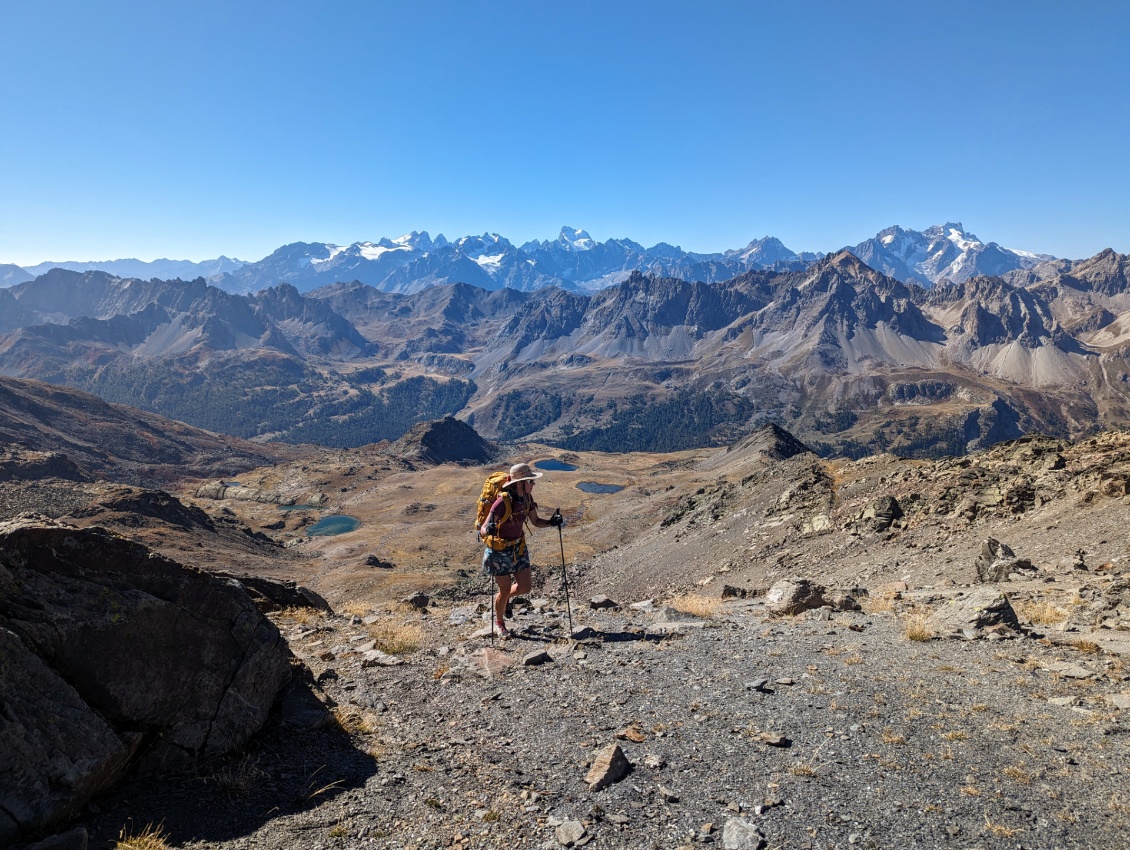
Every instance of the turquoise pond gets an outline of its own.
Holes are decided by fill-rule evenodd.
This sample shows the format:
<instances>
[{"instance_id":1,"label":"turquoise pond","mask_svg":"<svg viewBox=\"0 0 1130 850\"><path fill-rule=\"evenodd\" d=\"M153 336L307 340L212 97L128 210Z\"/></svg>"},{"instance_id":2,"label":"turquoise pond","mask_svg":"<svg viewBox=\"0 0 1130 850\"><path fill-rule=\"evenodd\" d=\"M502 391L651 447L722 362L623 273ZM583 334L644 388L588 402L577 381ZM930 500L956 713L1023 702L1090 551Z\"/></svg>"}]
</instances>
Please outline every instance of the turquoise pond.
<instances>
[{"instance_id":1,"label":"turquoise pond","mask_svg":"<svg viewBox=\"0 0 1130 850\"><path fill-rule=\"evenodd\" d=\"M331 515L323 518L305 530L311 536L331 536L351 532L359 528L361 523L357 518L345 515Z\"/></svg>"},{"instance_id":2,"label":"turquoise pond","mask_svg":"<svg viewBox=\"0 0 1130 850\"><path fill-rule=\"evenodd\" d=\"M596 482L582 481L575 486L584 492L596 494L607 494L619 492L624 489L622 485L598 483Z\"/></svg>"},{"instance_id":3,"label":"turquoise pond","mask_svg":"<svg viewBox=\"0 0 1130 850\"><path fill-rule=\"evenodd\" d=\"M579 467L554 459L546 459L535 462L534 466L539 469L549 471L576 471Z\"/></svg>"}]
</instances>

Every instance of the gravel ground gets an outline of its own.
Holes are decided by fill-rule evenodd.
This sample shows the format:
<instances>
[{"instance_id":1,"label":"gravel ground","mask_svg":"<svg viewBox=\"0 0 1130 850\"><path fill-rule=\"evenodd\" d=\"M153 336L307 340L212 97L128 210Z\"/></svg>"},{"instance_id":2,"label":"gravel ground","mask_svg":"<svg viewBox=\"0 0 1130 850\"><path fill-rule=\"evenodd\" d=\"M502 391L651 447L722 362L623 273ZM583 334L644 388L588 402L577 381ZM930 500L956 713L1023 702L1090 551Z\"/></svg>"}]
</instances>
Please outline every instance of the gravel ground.
<instances>
[{"instance_id":1,"label":"gravel ground","mask_svg":"<svg viewBox=\"0 0 1130 850\"><path fill-rule=\"evenodd\" d=\"M101 798L81 816L94 848L112 847L119 834L159 823L173 846L189 848L632 848L724 847L815 848L857 847L1124 848L1130 820L1130 719L1111 700L1130 689L1130 674L1117 656L1060 645L1032 636L1001 640L909 640L896 614L815 612L773 619L758 602L734 599L699 618L664 609L574 610L581 640L567 641L563 606L537 602L514 620L526 633L493 646L472 603L376 617L336 616L279 622L339 722L303 730L308 718L292 704L239 760L203 766L192 777L132 781ZM390 667L366 648L373 631L393 618L422 645ZM605 789L591 791L585 780L602 748L619 745L632 769ZM551 659L536 666L523 661L541 651Z\"/></svg>"}]
</instances>

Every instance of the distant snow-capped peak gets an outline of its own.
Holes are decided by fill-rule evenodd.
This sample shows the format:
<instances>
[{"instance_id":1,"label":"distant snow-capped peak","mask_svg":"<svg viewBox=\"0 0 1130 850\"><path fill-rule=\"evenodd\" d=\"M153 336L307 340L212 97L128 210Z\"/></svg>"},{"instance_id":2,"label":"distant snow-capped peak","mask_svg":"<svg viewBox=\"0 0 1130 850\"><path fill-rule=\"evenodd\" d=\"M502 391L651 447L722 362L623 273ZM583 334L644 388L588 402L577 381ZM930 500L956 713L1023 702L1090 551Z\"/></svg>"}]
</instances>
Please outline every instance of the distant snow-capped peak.
<instances>
[{"instance_id":1,"label":"distant snow-capped peak","mask_svg":"<svg viewBox=\"0 0 1130 850\"><path fill-rule=\"evenodd\" d=\"M561 228L557 241L558 246L570 251L586 251L591 250L597 245L591 237L584 229L576 229L565 226Z\"/></svg>"}]
</instances>

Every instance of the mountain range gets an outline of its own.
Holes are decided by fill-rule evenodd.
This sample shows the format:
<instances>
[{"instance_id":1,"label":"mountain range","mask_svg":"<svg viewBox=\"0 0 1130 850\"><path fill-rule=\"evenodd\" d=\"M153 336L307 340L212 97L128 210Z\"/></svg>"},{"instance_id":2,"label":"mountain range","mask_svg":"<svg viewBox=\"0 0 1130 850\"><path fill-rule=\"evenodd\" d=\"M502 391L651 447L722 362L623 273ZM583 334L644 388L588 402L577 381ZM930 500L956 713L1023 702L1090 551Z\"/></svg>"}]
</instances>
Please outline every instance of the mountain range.
<instances>
[{"instance_id":1,"label":"mountain range","mask_svg":"<svg viewBox=\"0 0 1130 850\"><path fill-rule=\"evenodd\" d=\"M527 292L550 286L578 292L592 292L621 282L634 272L705 282L723 281L750 270L801 270L826 255L789 250L778 238L766 236L741 248L717 253L693 253L663 242L647 248L629 239L595 240L583 230L564 226L555 240L533 241L517 246L496 233L462 237L454 242L417 231L398 238L340 246L327 243L295 243L283 246L256 263L223 258L197 263L170 260L43 263L26 269L0 265L0 287L30 280L54 267L77 271L105 271L119 277L172 279L202 277L219 288L232 293L253 293L285 281L302 293L334 282L363 282L387 292L411 293L435 284L461 282L491 290L507 287ZM929 286L945 281L961 283L972 277L1030 269L1057 258L984 243L957 223L945 223L920 232L893 226L848 250L874 268L898 280Z\"/></svg>"},{"instance_id":2,"label":"mountain range","mask_svg":"<svg viewBox=\"0 0 1130 850\"><path fill-rule=\"evenodd\" d=\"M246 438L347 446L398 438L417 421L455 414L489 438L538 440L577 450L669 450L729 442L770 421L783 424L819 451L857 456L881 449L921 456L956 454L1032 430L1071 437L1130 422L1130 289L1127 257L1109 250L1082 262L1057 261L928 288L900 282L844 250L796 270L751 270L714 283L632 272L624 281L588 294L550 286L533 291L442 282L410 293L389 292L362 282L336 283L304 293L285 282L251 295L230 293L204 281L144 281L57 269L0 292L0 375L64 384L201 427Z\"/></svg>"}]
</instances>

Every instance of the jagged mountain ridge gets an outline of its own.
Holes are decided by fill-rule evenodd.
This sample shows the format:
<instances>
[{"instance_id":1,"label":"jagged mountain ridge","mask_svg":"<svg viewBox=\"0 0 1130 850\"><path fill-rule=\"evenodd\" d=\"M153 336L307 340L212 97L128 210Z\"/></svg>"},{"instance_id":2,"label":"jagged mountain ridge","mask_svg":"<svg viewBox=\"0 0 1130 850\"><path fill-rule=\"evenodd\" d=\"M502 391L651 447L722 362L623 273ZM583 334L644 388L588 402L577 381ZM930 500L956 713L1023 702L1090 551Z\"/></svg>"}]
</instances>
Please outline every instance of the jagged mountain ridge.
<instances>
[{"instance_id":1,"label":"jagged mountain ridge","mask_svg":"<svg viewBox=\"0 0 1130 850\"><path fill-rule=\"evenodd\" d=\"M436 284L462 282L490 290L506 287L526 291L553 286L580 292L591 292L619 283L634 271L667 277L716 283L750 270L801 270L823 257L823 253L795 252L770 235L752 241L743 248L704 254L663 243L647 248L630 239L616 237L600 243L583 230L564 226L555 240L529 241L518 247L496 233L450 240L415 231L402 237L340 246L328 243L293 243L280 248L253 264L224 257L200 263L160 260L151 263L129 260L83 263L42 263L27 270L0 266L0 286L27 281L55 266L77 271L102 270L120 277L203 278L228 292L250 294L286 281L302 292L336 283L358 281L389 292L410 293ZM946 280L959 283L978 275L1027 274L1038 280L1066 270L1065 262L1046 255L1004 248L994 243L983 243L959 224L945 223L920 232L894 226L848 249L869 265L896 279L928 286Z\"/></svg>"},{"instance_id":2,"label":"jagged mountain ridge","mask_svg":"<svg viewBox=\"0 0 1130 850\"><path fill-rule=\"evenodd\" d=\"M431 416L459 413L489 438L535 437L577 447L630 445L665 430L677 446L729 441L766 422L782 422L820 450L859 453L875 447L929 453L964 451L967 446L1036 429L1066 435L1127 421L1125 327L1130 331L1125 257L1105 252L1055 277L1023 287L989 276L927 290L891 279L844 250L799 272L752 271L712 284L634 273L620 283L588 295L553 287L530 292L445 283L408 294L388 293L360 283L336 284L304 294L285 284L249 297L226 293L201 281L143 282L57 271L7 291L17 306L68 323L24 327L0 337L0 374L42 378L99 390L115 369L147 367L150 390L159 398L164 386L228 380L241 369L270 390L294 398L293 386L337 401L319 414L318 427L347 433L374 410L350 401L362 394L427 383ZM60 314L69 286L80 292L88 317ZM695 421L694 438L654 418ZM245 421L244 436L279 435ZM228 370L214 366L227 356Z\"/></svg>"}]
</instances>

